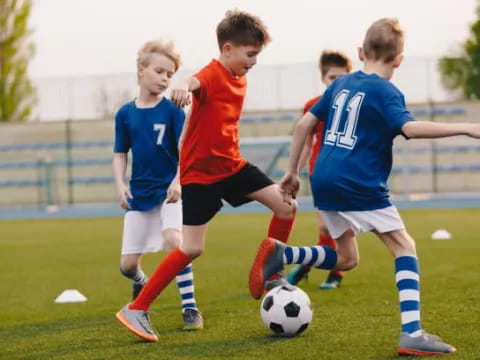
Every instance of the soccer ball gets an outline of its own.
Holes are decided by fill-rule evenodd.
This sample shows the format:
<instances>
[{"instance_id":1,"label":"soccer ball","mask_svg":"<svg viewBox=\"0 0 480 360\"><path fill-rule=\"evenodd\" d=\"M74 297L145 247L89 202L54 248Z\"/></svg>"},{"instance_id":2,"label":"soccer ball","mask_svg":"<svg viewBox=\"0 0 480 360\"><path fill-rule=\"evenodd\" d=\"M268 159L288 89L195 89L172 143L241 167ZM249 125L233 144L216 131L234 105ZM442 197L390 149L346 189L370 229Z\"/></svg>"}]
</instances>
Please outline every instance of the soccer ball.
<instances>
[{"instance_id":1,"label":"soccer ball","mask_svg":"<svg viewBox=\"0 0 480 360\"><path fill-rule=\"evenodd\" d=\"M273 331L276 335L290 337L295 336L306 330L312 319L313 311L311 307L310 299L306 293L297 287L290 285L282 285L274 288L265 295L262 301L260 311L262 319L266 327Z\"/></svg>"}]
</instances>

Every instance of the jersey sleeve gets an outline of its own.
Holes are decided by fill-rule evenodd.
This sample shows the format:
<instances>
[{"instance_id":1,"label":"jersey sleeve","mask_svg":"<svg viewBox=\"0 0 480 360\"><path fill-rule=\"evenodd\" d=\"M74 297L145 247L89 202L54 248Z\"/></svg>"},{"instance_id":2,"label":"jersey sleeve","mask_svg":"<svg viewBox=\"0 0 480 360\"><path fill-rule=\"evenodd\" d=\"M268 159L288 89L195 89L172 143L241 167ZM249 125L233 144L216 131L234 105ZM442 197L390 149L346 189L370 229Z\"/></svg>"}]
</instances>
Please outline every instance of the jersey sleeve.
<instances>
[{"instance_id":1,"label":"jersey sleeve","mask_svg":"<svg viewBox=\"0 0 480 360\"><path fill-rule=\"evenodd\" d=\"M206 67L204 68L194 75L195 79L196 77L200 83L200 88L197 94L197 99L199 102L203 102L204 100L208 98L209 94L213 91L211 89L214 82L214 75L210 69L210 68Z\"/></svg>"},{"instance_id":2,"label":"jersey sleeve","mask_svg":"<svg viewBox=\"0 0 480 360\"><path fill-rule=\"evenodd\" d=\"M117 113L115 117L115 132L114 149L114 153L128 153L131 146L129 133L127 123L127 109L123 106Z\"/></svg>"},{"instance_id":3,"label":"jersey sleeve","mask_svg":"<svg viewBox=\"0 0 480 360\"><path fill-rule=\"evenodd\" d=\"M384 106L384 111L387 127L391 130L394 135L399 135L401 134L405 136L402 131L403 125L409 121L415 120L414 117L406 107L404 96L399 92L390 92L387 96Z\"/></svg>"},{"instance_id":4,"label":"jersey sleeve","mask_svg":"<svg viewBox=\"0 0 480 360\"><path fill-rule=\"evenodd\" d=\"M313 114L319 121L325 121L327 118L329 112L330 106L330 102L332 91L332 87L334 86L330 86L325 92L321 98L309 109L309 112Z\"/></svg>"}]
</instances>

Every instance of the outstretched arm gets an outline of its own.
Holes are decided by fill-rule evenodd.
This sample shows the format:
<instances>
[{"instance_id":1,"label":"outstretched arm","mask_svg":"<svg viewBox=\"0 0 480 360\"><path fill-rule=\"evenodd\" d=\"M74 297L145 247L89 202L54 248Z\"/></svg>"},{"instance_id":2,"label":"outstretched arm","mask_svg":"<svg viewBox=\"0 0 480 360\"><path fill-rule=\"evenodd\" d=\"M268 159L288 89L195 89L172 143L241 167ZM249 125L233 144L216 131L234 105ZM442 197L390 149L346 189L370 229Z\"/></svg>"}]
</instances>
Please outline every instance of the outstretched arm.
<instances>
[{"instance_id":1,"label":"outstretched arm","mask_svg":"<svg viewBox=\"0 0 480 360\"><path fill-rule=\"evenodd\" d=\"M476 138L480 138L480 124L470 123L439 123L428 121L409 121L403 125L402 130L405 135L410 138L440 138L461 135L465 135Z\"/></svg>"},{"instance_id":2,"label":"outstretched arm","mask_svg":"<svg viewBox=\"0 0 480 360\"><path fill-rule=\"evenodd\" d=\"M170 95L171 100L175 103L175 105L181 108L191 103L191 93L194 93L199 90L201 85L199 80L195 77L191 75L184 83L178 87L172 88Z\"/></svg>"},{"instance_id":3,"label":"outstretched arm","mask_svg":"<svg viewBox=\"0 0 480 360\"><path fill-rule=\"evenodd\" d=\"M318 120L311 112L307 112L298 122L295 128L290 149L290 155L287 170L280 184L281 189L284 195L284 201L290 203L293 197L294 199L298 192L300 183L299 180L299 160L305 145L306 140Z\"/></svg>"}]
</instances>

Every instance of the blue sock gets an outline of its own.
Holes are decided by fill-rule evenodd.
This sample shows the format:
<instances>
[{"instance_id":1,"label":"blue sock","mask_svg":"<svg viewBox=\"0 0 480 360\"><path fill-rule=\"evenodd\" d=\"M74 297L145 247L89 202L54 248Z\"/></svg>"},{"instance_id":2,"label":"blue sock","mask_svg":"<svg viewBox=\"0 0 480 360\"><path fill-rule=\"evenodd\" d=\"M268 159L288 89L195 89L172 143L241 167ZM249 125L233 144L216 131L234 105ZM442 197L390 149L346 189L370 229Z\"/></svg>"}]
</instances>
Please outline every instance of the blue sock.
<instances>
[{"instance_id":1,"label":"blue sock","mask_svg":"<svg viewBox=\"0 0 480 360\"><path fill-rule=\"evenodd\" d=\"M409 334L412 336L417 336L421 335L422 331L420 320L420 299L419 276L418 259L413 256L402 256L395 259L395 271L396 283L399 293L402 329L401 331Z\"/></svg>"},{"instance_id":2,"label":"blue sock","mask_svg":"<svg viewBox=\"0 0 480 360\"><path fill-rule=\"evenodd\" d=\"M187 308L196 308L196 304L194 296L193 272L191 263L186 266L184 270L179 273L176 277L177 286L178 286L182 301L182 310L185 310Z\"/></svg>"},{"instance_id":3,"label":"blue sock","mask_svg":"<svg viewBox=\"0 0 480 360\"><path fill-rule=\"evenodd\" d=\"M301 264L313 267L324 269L331 269L336 265L337 261L337 255L336 251L329 247L323 246L304 247L300 247L286 246L284 254L283 259L284 264Z\"/></svg>"},{"instance_id":4,"label":"blue sock","mask_svg":"<svg viewBox=\"0 0 480 360\"><path fill-rule=\"evenodd\" d=\"M145 274L141 268L137 266L137 270L132 272L127 272L120 268L120 272L126 277L130 279L135 283L144 285L146 283L147 279Z\"/></svg>"}]
</instances>

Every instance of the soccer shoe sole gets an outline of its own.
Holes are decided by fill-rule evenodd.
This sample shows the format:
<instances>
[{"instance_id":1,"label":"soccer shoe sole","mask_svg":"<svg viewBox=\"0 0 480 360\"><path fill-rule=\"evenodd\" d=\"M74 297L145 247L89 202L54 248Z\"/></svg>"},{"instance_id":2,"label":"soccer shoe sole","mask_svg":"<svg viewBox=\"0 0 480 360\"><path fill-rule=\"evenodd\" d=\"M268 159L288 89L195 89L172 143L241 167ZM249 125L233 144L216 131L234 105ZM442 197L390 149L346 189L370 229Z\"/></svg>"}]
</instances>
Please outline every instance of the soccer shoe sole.
<instances>
[{"instance_id":1,"label":"soccer shoe sole","mask_svg":"<svg viewBox=\"0 0 480 360\"><path fill-rule=\"evenodd\" d=\"M453 348L451 352L445 353L447 352L423 351L414 349L406 348L398 348L397 353L398 355L403 356L419 356L417 357L426 356L431 356L448 355L452 354L456 352L456 348Z\"/></svg>"},{"instance_id":2,"label":"soccer shoe sole","mask_svg":"<svg viewBox=\"0 0 480 360\"><path fill-rule=\"evenodd\" d=\"M157 336L148 334L140 331L133 326L125 317L121 312L122 311L120 311L116 313L116 317L120 322L123 325L129 330L144 340L151 342L158 342L158 339L159 340Z\"/></svg>"}]
</instances>

